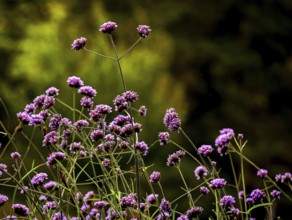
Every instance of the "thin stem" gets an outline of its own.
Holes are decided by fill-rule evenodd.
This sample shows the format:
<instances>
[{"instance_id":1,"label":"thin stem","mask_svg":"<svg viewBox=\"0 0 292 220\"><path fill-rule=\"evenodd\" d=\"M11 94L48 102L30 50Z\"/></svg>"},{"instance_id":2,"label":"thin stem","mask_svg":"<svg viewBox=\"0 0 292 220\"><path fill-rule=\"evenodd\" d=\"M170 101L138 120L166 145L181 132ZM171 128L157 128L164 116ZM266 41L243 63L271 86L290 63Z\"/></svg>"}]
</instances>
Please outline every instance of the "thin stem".
<instances>
[{"instance_id":1,"label":"thin stem","mask_svg":"<svg viewBox=\"0 0 292 220\"><path fill-rule=\"evenodd\" d=\"M140 176L138 158L138 153L135 147L135 146L137 139L136 135L134 135L134 141L133 145L134 153L135 171L136 179L136 188L138 204L142 203L141 202L141 191ZM119 57L117 51L113 38L111 34L109 34L109 37L116 56L116 61L117 61L120 74L122 81L124 92L128 91L127 90L126 84L124 78ZM134 123L133 121L131 104L129 101L129 112L131 120L131 123L133 127ZM139 214L139 218L140 220L142 219L141 212L140 210ZM137 207L140 208L140 206Z\"/></svg>"},{"instance_id":2,"label":"thin stem","mask_svg":"<svg viewBox=\"0 0 292 220\"><path fill-rule=\"evenodd\" d=\"M83 47L84 50L86 51L94 54L102 57L114 60L117 60L115 58L108 56L103 55L95 52L87 49L88 48Z\"/></svg>"},{"instance_id":3,"label":"thin stem","mask_svg":"<svg viewBox=\"0 0 292 220\"><path fill-rule=\"evenodd\" d=\"M138 44L141 39L144 39L141 37L138 39L137 39L135 43L127 50L119 57L119 60L121 60L123 56L127 54L129 52Z\"/></svg>"}]
</instances>

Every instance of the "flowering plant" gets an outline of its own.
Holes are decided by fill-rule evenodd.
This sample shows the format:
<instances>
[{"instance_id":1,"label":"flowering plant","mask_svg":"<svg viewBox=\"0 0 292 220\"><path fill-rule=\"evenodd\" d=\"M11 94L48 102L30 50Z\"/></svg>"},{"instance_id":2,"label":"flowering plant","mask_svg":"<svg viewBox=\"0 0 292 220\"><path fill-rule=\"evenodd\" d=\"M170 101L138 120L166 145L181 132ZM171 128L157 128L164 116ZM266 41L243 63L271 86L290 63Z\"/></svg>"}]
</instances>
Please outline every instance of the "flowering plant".
<instances>
[{"instance_id":1,"label":"flowering plant","mask_svg":"<svg viewBox=\"0 0 292 220\"><path fill-rule=\"evenodd\" d=\"M253 219L254 210L264 209L267 220L276 217L275 204L282 196L291 202L292 177L291 173L278 174L273 178L269 176L268 171L259 167L243 154L246 143L242 134L237 134L230 128L223 128L215 140L214 146L207 144L197 147L184 131L178 112L173 108L167 109L162 121L168 131L162 131L157 135L157 140L150 145L139 137L143 129L138 117L147 117L147 107L137 106L139 95L135 92L127 89L120 60L142 40L148 37L151 31L148 25L139 25L137 29L139 39L125 52L119 57L112 34L119 26L114 22L109 21L101 25L99 31L109 36L115 55L111 57L97 53L86 48L87 39L83 37L76 39L71 45L73 50L83 50L117 62L124 91L115 97L112 105L94 103L97 92L92 86L86 85L80 77L70 76L66 83L74 90L73 107L58 98L60 90L54 87L48 88L45 93L35 98L32 103L26 105L23 111L18 113L19 125L12 134L5 130L9 141L0 154L0 186L13 188L13 194L8 198L5 191L0 191L0 215L5 219L96 219L175 219L179 220L198 219L202 216L206 216L210 219ZM180 196L170 200L171 191L167 191L163 184L163 173L153 164L147 165L147 154L154 148L167 146L172 145L178 149L165 158L166 167L179 177L176 184L182 183ZM252 189L247 188L245 180L245 164L251 165L254 169L261 187ZM231 179L224 178L224 170L216 160L217 156L227 158L231 165ZM188 150L170 137L175 132L185 137L192 147L192 151ZM15 145L15 140L20 135L27 140L27 148L23 152L23 146ZM196 167L194 171L184 170L183 163L188 157ZM57 105L64 107L69 116L64 116L57 111ZM42 135L42 143L35 143L33 139L35 135ZM193 176L193 183L186 182L185 173ZM32 150L40 157L35 162L30 156ZM80 97L80 108L75 105L78 93ZM27 127L31 128L29 136L24 131ZM239 161L238 171L234 161ZM7 158L5 152L9 152L10 158ZM211 209L207 204L211 200Z\"/></svg>"}]
</instances>

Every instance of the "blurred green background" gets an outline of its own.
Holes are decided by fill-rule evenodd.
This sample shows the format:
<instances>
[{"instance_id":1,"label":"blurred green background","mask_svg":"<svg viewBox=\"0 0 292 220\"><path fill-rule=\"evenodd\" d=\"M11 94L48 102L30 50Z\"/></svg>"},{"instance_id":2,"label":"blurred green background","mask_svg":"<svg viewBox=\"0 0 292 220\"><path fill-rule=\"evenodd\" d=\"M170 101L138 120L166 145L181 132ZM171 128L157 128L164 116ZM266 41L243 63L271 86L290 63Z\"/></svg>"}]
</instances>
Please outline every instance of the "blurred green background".
<instances>
[{"instance_id":1,"label":"blurred green background","mask_svg":"<svg viewBox=\"0 0 292 220\"><path fill-rule=\"evenodd\" d=\"M38 0L23 1L17 0L1 0L0 5L0 74L1 120L12 133L17 123L15 113L23 110L24 106L36 96L41 94L49 87L54 86L60 89L61 99L68 100L72 92L66 85L66 79L73 75L81 77L85 83L98 89L97 102L111 105L115 96L123 91L117 67L114 62L83 51L72 51L71 46L74 39L82 36L87 38L87 48L106 55L114 56L108 37L98 31L100 25L106 21L115 21L119 26L114 35L119 53L123 53L138 38L136 27L140 24L150 25L152 30L150 36L139 43L137 47L121 60L128 89L136 91L139 95L139 104L148 106L148 117L143 120L143 137L149 144L157 139L158 132L166 129L162 123L165 110L170 107L175 107L183 122L183 128L197 146L204 144L213 144L220 128L231 127L238 133L243 133L248 142L245 153L261 167L269 170L271 175L283 172L291 171L292 137L292 49L292 1L288 0L220 0L204 0L132 1L128 0L118 1L108 0L104 1ZM157 147L157 152L150 152L149 161L160 160L163 167L167 156L161 148ZM171 153L176 148L168 148L166 152ZM183 139L179 143L187 146ZM255 174L255 170L250 170L251 174ZM249 184L254 184L251 177Z\"/></svg>"}]
</instances>

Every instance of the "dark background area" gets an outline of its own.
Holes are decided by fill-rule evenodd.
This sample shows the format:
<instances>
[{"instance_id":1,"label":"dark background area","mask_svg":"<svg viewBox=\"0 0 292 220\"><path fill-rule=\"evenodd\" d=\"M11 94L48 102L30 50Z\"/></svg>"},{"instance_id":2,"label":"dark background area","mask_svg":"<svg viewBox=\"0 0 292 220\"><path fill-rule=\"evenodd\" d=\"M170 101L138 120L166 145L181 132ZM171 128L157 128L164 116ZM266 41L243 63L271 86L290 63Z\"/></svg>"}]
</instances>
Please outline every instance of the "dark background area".
<instances>
[{"instance_id":1,"label":"dark background area","mask_svg":"<svg viewBox=\"0 0 292 220\"><path fill-rule=\"evenodd\" d=\"M98 31L100 25L109 20L117 22L119 26L114 35L119 51L125 51L137 38L136 27L140 24L150 25L152 30L150 36L144 40L129 54L122 61L128 89L137 91L140 96L140 102L149 108L149 116L144 122L143 138L150 143L156 140L158 131L165 130L162 121L165 110L170 107L176 108L183 122L183 128L197 146L204 144L213 144L219 130L225 127L231 127L238 133L243 133L248 144L244 152L261 167L267 169L271 175L291 171L292 138L291 134L292 126L292 55L292 0L256 0L252 1L240 0L235 1L227 0L218 1L212 0L155 1L92 1L54 1L33 0L29 1L3 0L0 4L0 95L2 103L0 107L1 114L0 118L11 133L17 124L16 114L36 96L42 93L50 86L59 87L65 101L72 94L66 88L66 79L72 75L80 76L88 84L97 88L99 101L110 105L112 100L122 89L116 66L111 62L81 51L77 52L71 50L70 45L76 37L85 36L88 40L87 48L106 54L111 54L110 46L107 38ZM166 159L166 155L158 150L151 154L150 162L161 158ZM253 186L253 176L256 170L250 169L248 183ZM182 138L181 145L188 145ZM286 202L284 207L292 205Z\"/></svg>"}]
</instances>

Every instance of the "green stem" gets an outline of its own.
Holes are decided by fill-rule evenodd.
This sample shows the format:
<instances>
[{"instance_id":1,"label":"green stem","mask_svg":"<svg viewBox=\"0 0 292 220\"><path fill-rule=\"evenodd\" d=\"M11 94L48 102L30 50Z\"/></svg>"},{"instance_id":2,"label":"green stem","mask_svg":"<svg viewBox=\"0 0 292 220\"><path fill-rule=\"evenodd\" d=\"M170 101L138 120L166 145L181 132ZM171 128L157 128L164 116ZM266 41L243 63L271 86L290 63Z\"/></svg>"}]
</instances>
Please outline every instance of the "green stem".
<instances>
[{"instance_id":1,"label":"green stem","mask_svg":"<svg viewBox=\"0 0 292 220\"><path fill-rule=\"evenodd\" d=\"M120 61L121 59L121 58L129 52L138 44L141 39L144 39L141 37L137 40L136 41L127 51L125 51L119 58Z\"/></svg>"}]
</instances>

